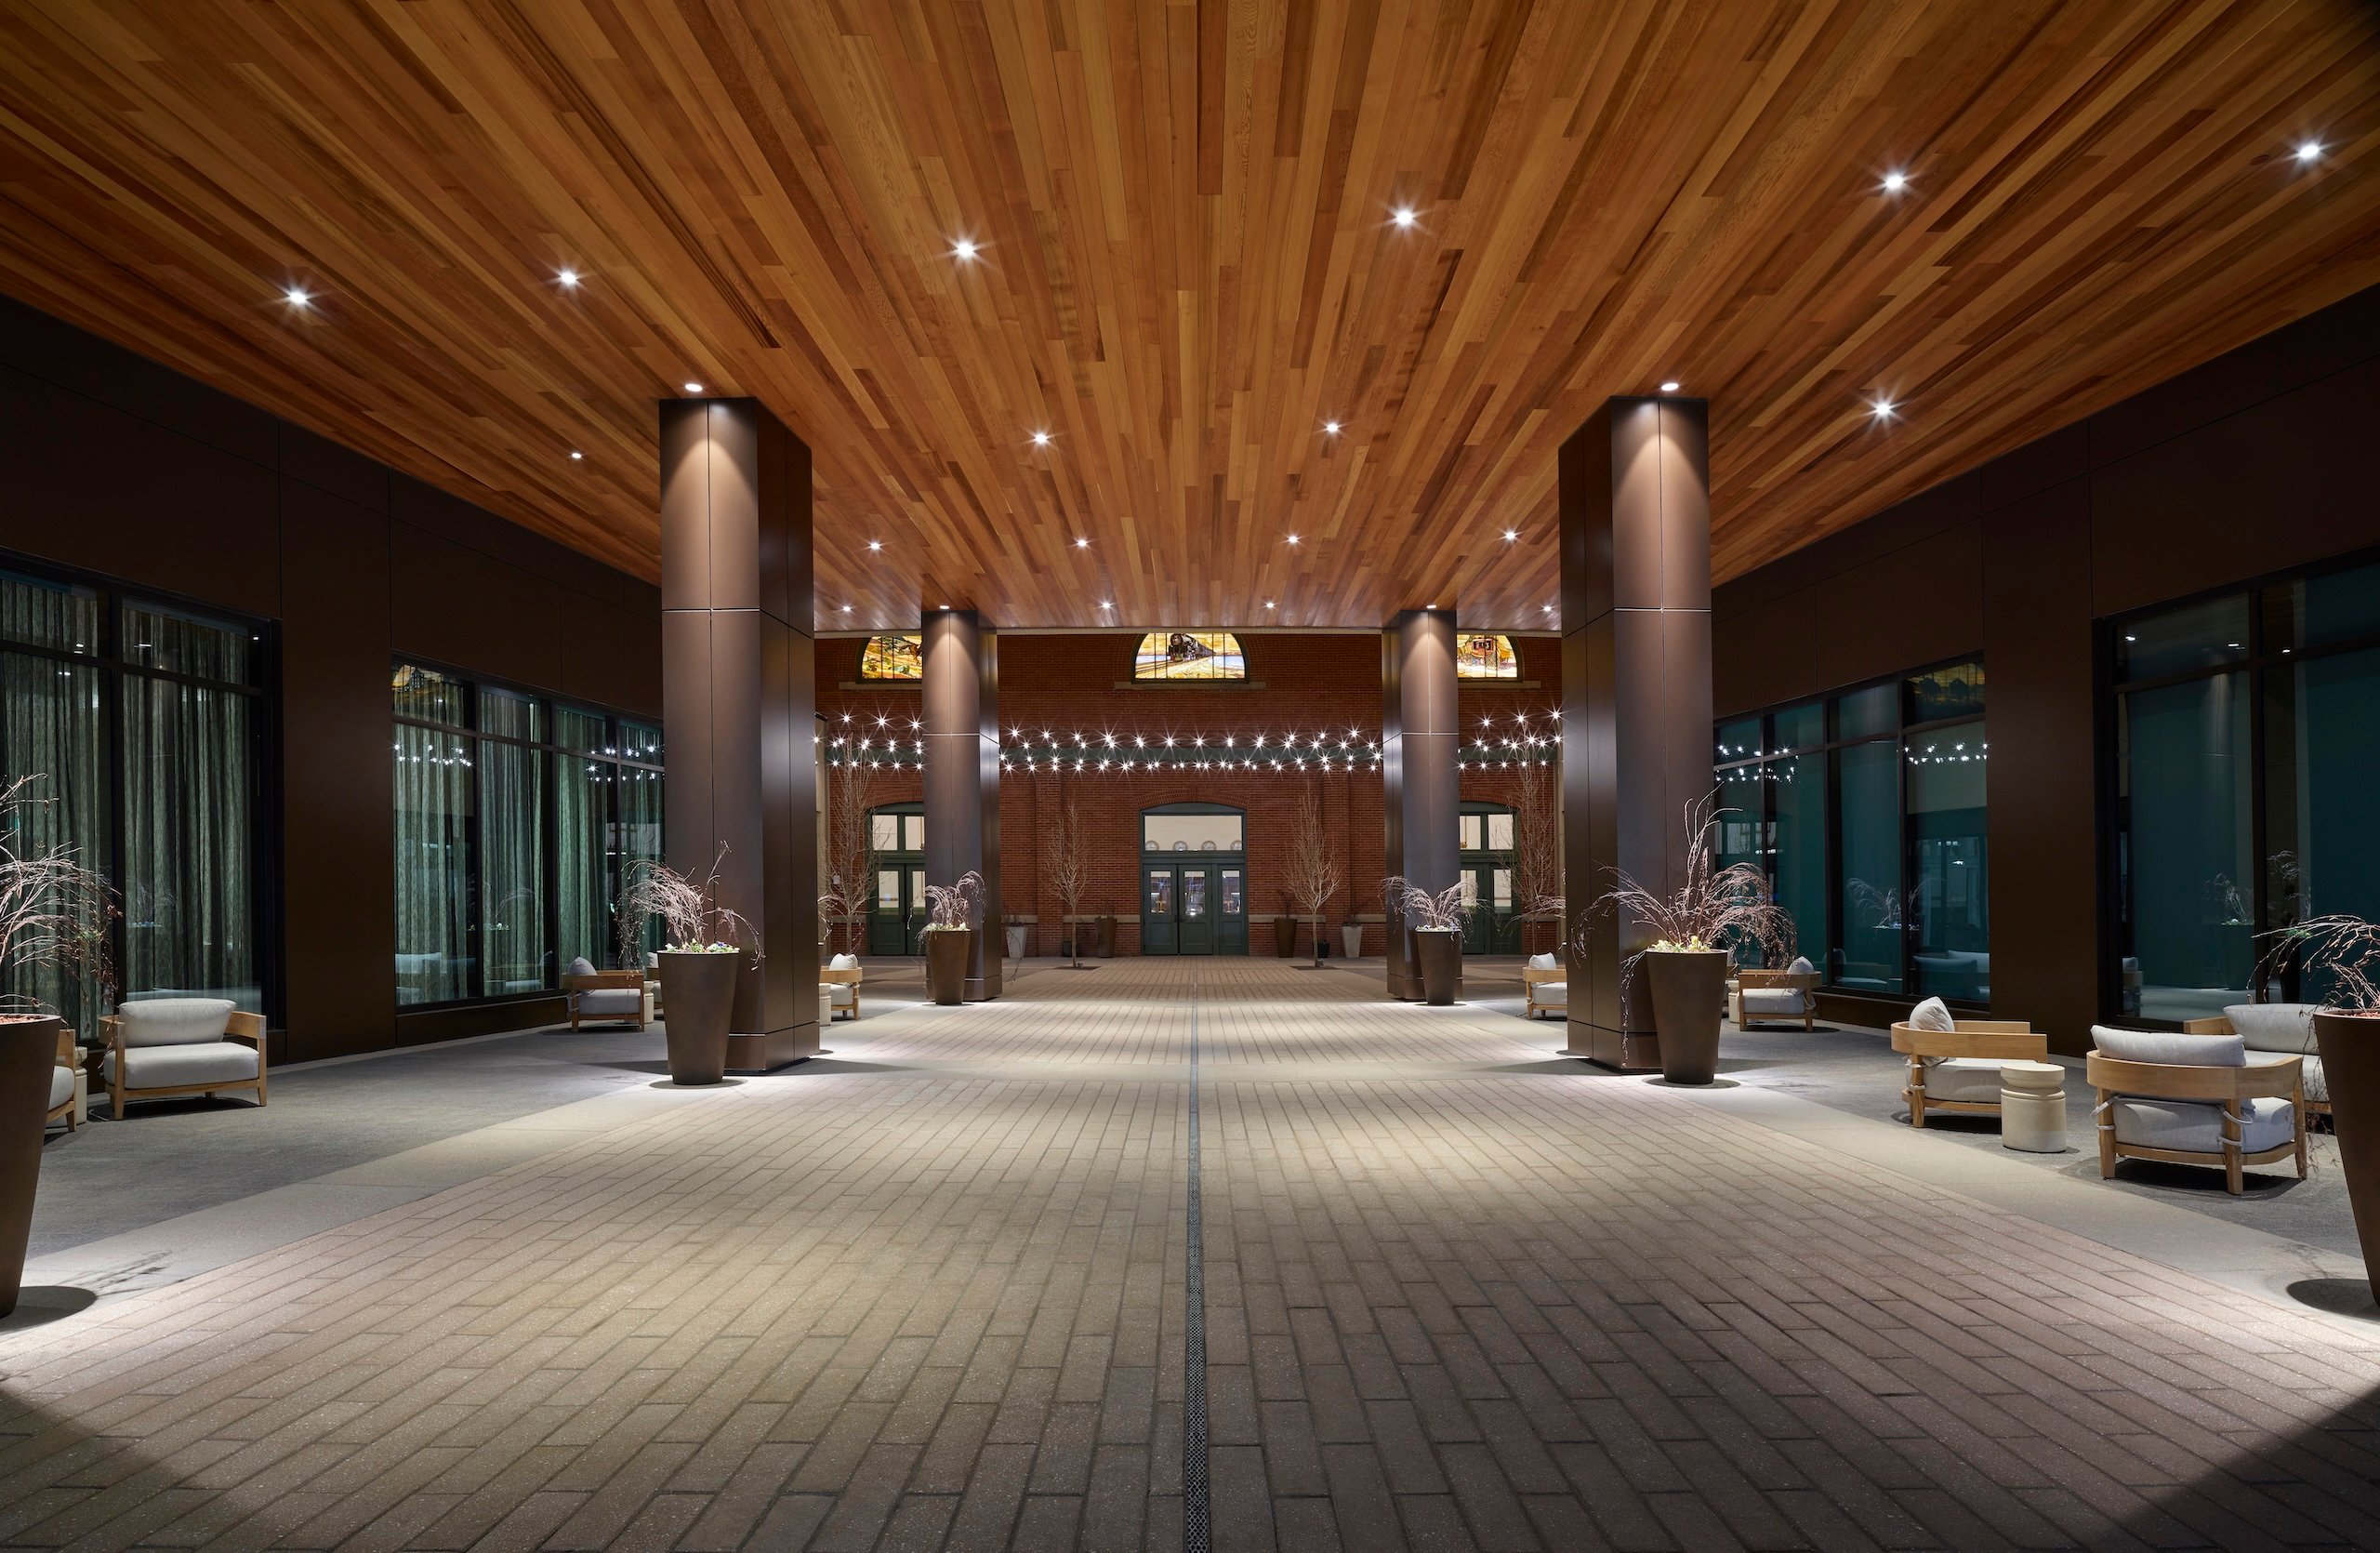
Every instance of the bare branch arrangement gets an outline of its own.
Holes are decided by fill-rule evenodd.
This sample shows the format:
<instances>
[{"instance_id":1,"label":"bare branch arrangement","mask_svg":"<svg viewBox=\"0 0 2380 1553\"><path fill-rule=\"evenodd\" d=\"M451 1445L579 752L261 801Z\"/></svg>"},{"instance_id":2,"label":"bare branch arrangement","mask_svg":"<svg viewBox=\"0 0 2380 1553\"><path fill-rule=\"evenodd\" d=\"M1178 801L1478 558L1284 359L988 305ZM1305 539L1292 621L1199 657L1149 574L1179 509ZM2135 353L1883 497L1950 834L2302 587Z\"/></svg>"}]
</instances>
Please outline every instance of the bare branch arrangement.
<instances>
[{"instance_id":1,"label":"bare branch arrangement","mask_svg":"<svg viewBox=\"0 0 2380 1553\"><path fill-rule=\"evenodd\" d=\"M734 953L742 942L750 946L755 964L762 958L749 923L738 913L717 903L720 866L729 849L721 843L709 872L698 880L651 859L639 859L627 866L617 909L620 954L624 963L633 963L645 923L656 916L664 923L666 950L679 953Z\"/></svg>"},{"instance_id":2,"label":"bare branch arrangement","mask_svg":"<svg viewBox=\"0 0 2380 1553\"><path fill-rule=\"evenodd\" d=\"M1061 904L1062 928L1069 949L1071 965L1080 968L1081 908L1091 883L1092 860L1090 827L1071 791L1062 793L1045 854L1050 879Z\"/></svg>"},{"instance_id":3,"label":"bare branch arrangement","mask_svg":"<svg viewBox=\"0 0 2380 1553\"><path fill-rule=\"evenodd\" d=\"M1315 946L1315 965L1322 964L1326 913L1342 883L1342 872L1326 827L1319 784L1309 784L1301 793L1294 821L1288 862L1286 892L1298 912L1311 921Z\"/></svg>"},{"instance_id":4,"label":"bare branch arrangement","mask_svg":"<svg viewBox=\"0 0 2380 1553\"><path fill-rule=\"evenodd\" d=\"M1516 920L1524 924L1561 921L1567 908L1558 808L1558 769L1551 764L1525 761L1515 772L1515 848L1514 857L1514 892L1519 909Z\"/></svg>"},{"instance_id":5,"label":"bare branch arrangement","mask_svg":"<svg viewBox=\"0 0 2380 1553\"><path fill-rule=\"evenodd\" d=\"M1572 949L1582 959L1586 958L1592 917L1599 911L1617 911L1650 936L1622 961L1623 988L1646 952L1688 952L1754 948L1766 964L1786 964L1792 957L1797 936L1792 915L1776 903L1765 875L1752 862L1715 867L1715 837L1721 815L1732 812L1716 808L1716 790L1685 805L1684 880L1674 891L1664 893L1646 887L1622 870L1614 870L1615 886L1599 897L1573 928Z\"/></svg>"},{"instance_id":6,"label":"bare branch arrangement","mask_svg":"<svg viewBox=\"0 0 2380 1553\"><path fill-rule=\"evenodd\" d=\"M1402 916L1418 931L1459 932L1474 903L1468 884L1459 883L1435 895L1411 883L1404 876L1390 876L1382 885L1391 921Z\"/></svg>"},{"instance_id":7,"label":"bare branch arrangement","mask_svg":"<svg viewBox=\"0 0 2380 1553\"><path fill-rule=\"evenodd\" d=\"M0 968L9 973L46 965L95 986L102 1007L113 1005L117 984L110 931L119 913L114 891L103 875L82 863L79 850L64 843L39 843L33 821L56 801L33 795L30 789L46 778L37 775L18 778L0 790ZM21 1015L58 1012L31 995L12 994L0 999L0 1010Z\"/></svg>"},{"instance_id":8,"label":"bare branch arrangement","mask_svg":"<svg viewBox=\"0 0 2380 1553\"><path fill-rule=\"evenodd\" d=\"M2336 914L2312 918L2259 935L2273 941L2259 962L2254 980L2258 997L2294 957L2302 976L2326 971L2334 980L2334 994L2328 1006L2334 1012L2380 1015L2380 926L2354 915Z\"/></svg>"},{"instance_id":9,"label":"bare branch arrangement","mask_svg":"<svg viewBox=\"0 0 2380 1553\"><path fill-rule=\"evenodd\" d=\"M971 870L948 886L930 884L924 886L931 914L925 931L948 931L972 928L979 912L985 884L979 873Z\"/></svg>"},{"instance_id":10,"label":"bare branch arrangement","mask_svg":"<svg viewBox=\"0 0 2380 1553\"><path fill-rule=\"evenodd\" d=\"M871 767L853 762L830 769L827 816L827 853L820 859L821 891L818 899L822 913L844 926L847 950L857 954L867 914L874 909L877 857L870 811L875 776Z\"/></svg>"}]
</instances>

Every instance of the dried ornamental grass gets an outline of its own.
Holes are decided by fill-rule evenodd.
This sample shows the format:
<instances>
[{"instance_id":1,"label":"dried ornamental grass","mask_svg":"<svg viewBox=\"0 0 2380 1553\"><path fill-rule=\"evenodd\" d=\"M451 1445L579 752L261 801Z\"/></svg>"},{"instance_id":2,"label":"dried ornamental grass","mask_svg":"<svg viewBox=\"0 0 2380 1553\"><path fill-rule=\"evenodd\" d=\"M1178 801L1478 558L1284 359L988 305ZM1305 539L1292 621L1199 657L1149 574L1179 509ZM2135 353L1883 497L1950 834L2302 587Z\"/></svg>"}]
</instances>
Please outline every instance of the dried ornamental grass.
<instances>
[{"instance_id":1,"label":"dried ornamental grass","mask_svg":"<svg viewBox=\"0 0 2380 1553\"><path fill-rule=\"evenodd\" d=\"M657 916L665 926L665 950L676 953L734 953L740 942L751 945L755 964L761 957L748 921L734 910L717 903L721 862L730 849L721 843L709 873L698 880L657 862L641 858L628 865L618 908L617 928L623 963L632 962L646 922Z\"/></svg>"}]
</instances>

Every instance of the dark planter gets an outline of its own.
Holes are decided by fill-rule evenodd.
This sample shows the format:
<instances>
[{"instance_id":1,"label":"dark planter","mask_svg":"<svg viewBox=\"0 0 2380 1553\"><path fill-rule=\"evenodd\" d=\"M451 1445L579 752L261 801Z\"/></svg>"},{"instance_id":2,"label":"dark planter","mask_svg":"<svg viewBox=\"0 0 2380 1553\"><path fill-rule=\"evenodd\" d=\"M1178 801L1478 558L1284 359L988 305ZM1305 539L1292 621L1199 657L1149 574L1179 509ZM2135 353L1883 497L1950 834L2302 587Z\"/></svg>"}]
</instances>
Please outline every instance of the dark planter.
<instances>
[{"instance_id":1,"label":"dark planter","mask_svg":"<svg viewBox=\"0 0 2380 1553\"><path fill-rule=\"evenodd\" d=\"M1416 962L1421 975L1425 1003L1437 1007L1453 1004L1460 989L1461 970L1461 936L1459 931L1414 929L1412 936Z\"/></svg>"},{"instance_id":2,"label":"dark planter","mask_svg":"<svg viewBox=\"0 0 2380 1553\"><path fill-rule=\"evenodd\" d=\"M1709 1084L1715 1077L1728 956L1724 950L1646 952L1640 970L1647 976L1661 1069L1667 1082L1679 1084Z\"/></svg>"},{"instance_id":3,"label":"dark planter","mask_svg":"<svg viewBox=\"0 0 2380 1553\"><path fill-rule=\"evenodd\" d=\"M2324 1011L2314 1014L2313 1024L2329 1095L2342 1173L2347 1188L2355 1225L2368 1263L2380 1255L2380 1015L2362 1015Z\"/></svg>"},{"instance_id":4,"label":"dark planter","mask_svg":"<svg viewBox=\"0 0 2380 1553\"><path fill-rule=\"evenodd\" d=\"M55 1016L20 1015L0 1018L0 1316L12 1314L19 1299L40 1168L52 1072L56 1064L61 1021Z\"/></svg>"},{"instance_id":5,"label":"dark planter","mask_svg":"<svg viewBox=\"0 0 2380 1553\"><path fill-rule=\"evenodd\" d=\"M1105 959L1114 957L1117 925L1117 919L1113 915L1100 915L1096 921L1096 958Z\"/></svg>"},{"instance_id":6,"label":"dark planter","mask_svg":"<svg viewBox=\"0 0 2380 1553\"><path fill-rule=\"evenodd\" d=\"M1273 928L1275 933L1276 956L1280 958L1291 958L1295 955L1296 934L1295 918L1285 915L1277 915L1273 920Z\"/></svg>"},{"instance_id":7,"label":"dark planter","mask_svg":"<svg viewBox=\"0 0 2380 1553\"><path fill-rule=\"evenodd\" d=\"M972 929L954 928L926 931L924 937L928 990L932 1003L944 1006L959 1006L963 1001L972 937Z\"/></svg>"},{"instance_id":8,"label":"dark planter","mask_svg":"<svg viewBox=\"0 0 2380 1553\"><path fill-rule=\"evenodd\" d=\"M658 974L667 1015L664 1020L668 1070L673 1082L682 1085L717 1084L724 1075L741 954L664 951L658 955Z\"/></svg>"}]
</instances>

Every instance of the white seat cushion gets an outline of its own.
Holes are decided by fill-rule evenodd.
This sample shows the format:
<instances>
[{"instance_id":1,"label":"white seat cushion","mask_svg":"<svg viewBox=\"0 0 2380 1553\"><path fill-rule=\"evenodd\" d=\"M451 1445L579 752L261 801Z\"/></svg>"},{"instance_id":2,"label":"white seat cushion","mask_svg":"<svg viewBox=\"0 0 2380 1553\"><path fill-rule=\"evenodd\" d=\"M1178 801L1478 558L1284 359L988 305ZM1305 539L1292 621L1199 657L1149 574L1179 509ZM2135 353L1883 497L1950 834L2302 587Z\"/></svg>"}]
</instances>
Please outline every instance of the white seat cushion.
<instances>
[{"instance_id":1,"label":"white seat cushion","mask_svg":"<svg viewBox=\"0 0 2380 1553\"><path fill-rule=\"evenodd\" d=\"M158 1088L251 1081L258 1075L258 1054L254 1048L239 1042L218 1042L133 1048L126 1054L126 1084L132 1088ZM113 1082L115 1056L112 1051L103 1063L103 1076Z\"/></svg>"},{"instance_id":2,"label":"white seat cushion","mask_svg":"<svg viewBox=\"0 0 2380 1553\"><path fill-rule=\"evenodd\" d=\"M73 1089L74 1070L65 1067L54 1067L48 1106L53 1109L67 1103L72 1097Z\"/></svg>"},{"instance_id":3,"label":"white seat cushion","mask_svg":"<svg viewBox=\"0 0 2380 1553\"><path fill-rule=\"evenodd\" d=\"M2095 1047L2103 1055L2121 1061L2173 1066L2239 1067L2246 1064L2246 1047L2241 1036L2125 1029L2094 1025L2092 1031Z\"/></svg>"},{"instance_id":4,"label":"white seat cushion","mask_svg":"<svg viewBox=\"0 0 2380 1553\"><path fill-rule=\"evenodd\" d=\"M620 1017L641 1016L643 1006L642 990L624 988L589 989L573 993L580 1017L604 1016Z\"/></svg>"},{"instance_id":5,"label":"white seat cushion","mask_svg":"<svg viewBox=\"0 0 2380 1553\"><path fill-rule=\"evenodd\" d=\"M124 1043L129 1048L222 1042L235 1006L230 1000L192 998L140 999L119 1005L116 1014Z\"/></svg>"},{"instance_id":6,"label":"white seat cushion","mask_svg":"<svg viewBox=\"0 0 2380 1553\"><path fill-rule=\"evenodd\" d=\"M1540 1006L1556 1007L1567 1007L1567 981L1537 983L1531 990L1532 1000Z\"/></svg>"},{"instance_id":7,"label":"white seat cushion","mask_svg":"<svg viewBox=\"0 0 2380 1553\"><path fill-rule=\"evenodd\" d=\"M1811 1004L1805 990L1790 988L1743 988L1740 992L1742 1007L1746 1016L1790 1016L1799 1018L1810 1010Z\"/></svg>"},{"instance_id":8,"label":"white seat cushion","mask_svg":"<svg viewBox=\"0 0 2380 1553\"><path fill-rule=\"evenodd\" d=\"M1556 956L1551 950L1530 956L1527 963L1527 968L1533 970L1551 970L1556 968Z\"/></svg>"},{"instance_id":9,"label":"white seat cushion","mask_svg":"<svg viewBox=\"0 0 2380 1553\"><path fill-rule=\"evenodd\" d=\"M2311 1055L2319 1050L2311 1022L2317 1005L2296 1003L2228 1004L2223 1011L2250 1051L2277 1052Z\"/></svg>"},{"instance_id":10,"label":"white seat cushion","mask_svg":"<svg viewBox=\"0 0 2380 1553\"><path fill-rule=\"evenodd\" d=\"M2181 1151L2215 1154L2222 1150L2222 1108L2219 1104L2148 1098L2116 1097L2110 1107L2118 1143ZM2294 1136L2294 1108L2287 1099L2271 1097L2248 1100L2243 1115L2243 1151L2256 1152L2288 1144Z\"/></svg>"},{"instance_id":11,"label":"white seat cushion","mask_svg":"<svg viewBox=\"0 0 2380 1553\"><path fill-rule=\"evenodd\" d=\"M1928 1060L1924 1067L1924 1094L1928 1100L1967 1103L2000 1103L2002 1088L1999 1059L1964 1057Z\"/></svg>"},{"instance_id":12,"label":"white seat cushion","mask_svg":"<svg viewBox=\"0 0 2380 1553\"><path fill-rule=\"evenodd\" d=\"M833 955L828 963L828 968L840 971L859 969L859 962L856 955L846 952Z\"/></svg>"},{"instance_id":13,"label":"white seat cushion","mask_svg":"<svg viewBox=\"0 0 2380 1553\"><path fill-rule=\"evenodd\" d=\"M831 988L831 1005L836 1008L851 1008L856 1005L856 986L849 984L822 984Z\"/></svg>"}]
</instances>

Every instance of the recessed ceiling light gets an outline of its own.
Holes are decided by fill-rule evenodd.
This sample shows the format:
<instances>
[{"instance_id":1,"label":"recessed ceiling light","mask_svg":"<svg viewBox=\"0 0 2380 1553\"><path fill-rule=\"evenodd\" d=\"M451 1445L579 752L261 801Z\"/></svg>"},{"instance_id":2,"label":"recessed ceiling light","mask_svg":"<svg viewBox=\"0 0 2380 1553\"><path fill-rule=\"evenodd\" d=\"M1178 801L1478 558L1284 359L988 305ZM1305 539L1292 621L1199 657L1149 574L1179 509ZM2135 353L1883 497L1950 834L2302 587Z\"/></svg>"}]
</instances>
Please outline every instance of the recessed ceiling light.
<instances>
[{"instance_id":1,"label":"recessed ceiling light","mask_svg":"<svg viewBox=\"0 0 2380 1553\"><path fill-rule=\"evenodd\" d=\"M299 307L309 306L311 300L309 293L301 287L289 287L285 293L285 299L289 304Z\"/></svg>"},{"instance_id":2,"label":"recessed ceiling light","mask_svg":"<svg viewBox=\"0 0 2380 1553\"><path fill-rule=\"evenodd\" d=\"M1087 537L1078 537L1074 541L1074 547L1079 550L1089 548L1091 541Z\"/></svg>"},{"instance_id":3,"label":"recessed ceiling light","mask_svg":"<svg viewBox=\"0 0 2380 1553\"><path fill-rule=\"evenodd\" d=\"M1323 428L1325 434L1334 436L1340 433L1342 430L1342 423L1336 420L1325 421Z\"/></svg>"},{"instance_id":4,"label":"recessed ceiling light","mask_svg":"<svg viewBox=\"0 0 2380 1553\"><path fill-rule=\"evenodd\" d=\"M1264 601L1264 607L1268 610L1276 608L1276 601L1270 600Z\"/></svg>"},{"instance_id":5,"label":"recessed ceiling light","mask_svg":"<svg viewBox=\"0 0 2380 1553\"><path fill-rule=\"evenodd\" d=\"M1550 603L1541 606L1544 612L1550 614L1554 613L1555 606Z\"/></svg>"},{"instance_id":6,"label":"recessed ceiling light","mask_svg":"<svg viewBox=\"0 0 2380 1553\"><path fill-rule=\"evenodd\" d=\"M1682 386L1680 382L1675 380L1663 381L1659 386L1660 392L1667 393L1677 392Z\"/></svg>"},{"instance_id":7,"label":"recessed ceiling light","mask_svg":"<svg viewBox=\"0 0 2380 1553\"><path fill-rule=\"evenodd\" d=\"M1291 546L1297 546L1301 543L1300 536L1295 533L1290 533L1286 536L1286 542Z\"/></svg>"},{"instance_id":8,"label":"recessed ceiling light","mask_svg":"<svg viewBox=\"0 0 2380 1553\"><path fill-rule=\"evenodd\" d=\"M1882 187L1887 192L1899 192L1906 187L1908 180L1906 176L1902 171L1895 170L1883 175Z\"/></svg>"},{"instance_id":9,"label":"recessed ceiling light","mask_svg":"<svg viewBox=\"0 0 2380 1553\"><path fill-rule=\"evenodd\" d=\"M840 606L840 612L845 613L852 613L853 605L846 604Z\"/></svg>"},{"instance_id":10,"label":"recessed ceiling light","mask_svg":"<svg viewBox=\"0 0 2380 1553\"><path fill-rule=\"evenodd\" d=\"M872 552L881 551L884 547L880 540L871 539L866 542L866 549Z\"/></svg>"},{"instance_id":11,"label":"recessed ceiling light","mask_svg":"<svg viewBox=\"0 0 2380 1553\"><path fill-rule=\"evenodd\" d=\"M684 392L691 394L697 394L703 392L703 384L697 381L686 381L682 386Z\"/></svg>"},{"instance_id":12,"label":"recessed ceiling light","mask_svg":"<svg viewBox=\"0 0 2380 1553\"><path fill-rule=\"evenodd\" d=\"M1876 418L1883 419L1891 418L1895 413L1895 404L1888 399L1878 399L1871 405L1871 413Z\"/></svg>"},{"instance_id":13,"label":"recessed ceiling light","mask_svg":"<svg viewBox=\"0 0 2380 1553\"><path fill-rule=\"evenodd\" d=\"M1047 446L1051 441L1051 434L1045 431L1036 431L1032 435L1032 443L1037 446Z\"/></svg>"},{"instance_id":14,"label":"recessed ceiling light","mask_svg":"<svg viewBox=\"0 0 2380 1553\"><path fill-rule=\"evenodd\" d=\"M571 269L563 269L557 273L557 282L565 288L575 288L579 280L578 272Z\"/></svg>"},{"instance_id":15,"label":"recessed ceiling light","mask_svg":"<svg viewBox=\"0 0 2380 1553\"><path fill-rule=\"evenodd\" d=\"M951 250L953 256L962 261L972 261L977 258L979 250L978 246L972 239L961 237L954 242Z\"/></svg>"},{"instance_id":16,"label":"recessed ceiling light","mask_svg":"<svg viewBox=\"0 0 2380 1553\"><path fill-rule=\"evenodd\" d=\"M2319 159L2324 148L2320 142L2309 140L2299 145L2296 150L2296 157L2302 163L2310 163Z\"/></svg>"},{"instance_id":17,"label":"recessed ceiling light","mask_svg":"<svg viewBox=\"0 0 2380 1553\"><path fill-rule=\"evenodd\" d=\"M1392 213L1393 224L1401 229L1409 229L1415 225L1418 219L1416 211L1410 207L1400 206L1394 209Z\"/></svg>"},{"instance_id":18,"label":"recessed ceiling light","mask_svg":"<svg viewBox=\"0 0 2380 1553\"><path fill-rule=\"evenodd\" d=\"M1501 532L1503 539L1509 543L1516 541L1518 538L1517 530L1507 529Z\"/></svg>"},{"instance_id":19,"label":"recessed ceiling light","mask_svg":"<svg viewBox=\"0 0 2380 1553\"><path fill-rule=\"evenodd\" d=\"M1108 610L1113 608L1112 601L1102 600L1099 607L1103 610Z\"/></svg>"},{"instance_id":20,"label":"recessed ceiling light","mask_svg":"<svg viewBox=\"0 0 2380 1553\"><path fill-rule=\"evenodd\" d=\"M575 461L583 459L583 452L576 450L572 450L569 455L570 459Z\"/></svg>"}]
</instances>

